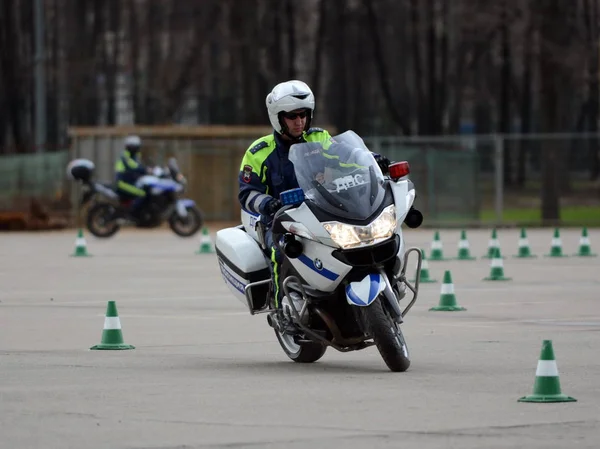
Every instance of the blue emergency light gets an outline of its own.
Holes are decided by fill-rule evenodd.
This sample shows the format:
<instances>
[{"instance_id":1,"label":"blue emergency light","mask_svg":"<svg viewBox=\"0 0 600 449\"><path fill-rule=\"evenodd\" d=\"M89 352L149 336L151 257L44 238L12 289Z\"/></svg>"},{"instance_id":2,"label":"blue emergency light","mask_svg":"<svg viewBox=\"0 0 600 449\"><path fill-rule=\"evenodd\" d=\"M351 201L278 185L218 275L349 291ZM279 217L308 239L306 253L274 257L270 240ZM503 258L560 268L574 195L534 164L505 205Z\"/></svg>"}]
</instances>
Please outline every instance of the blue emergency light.
<instances>
[{"instance_id":1,"label":"blue emergency light","mask_svg":"<svg viewBox=\"0 0 600 449\"><path fill-rule=\"evenodd\" d=\"M284 206L287 205L298 205L304 202L305 198L304 191L300 188L295 188L280 193L280 200Z\"/></svg>"}]
</instances>

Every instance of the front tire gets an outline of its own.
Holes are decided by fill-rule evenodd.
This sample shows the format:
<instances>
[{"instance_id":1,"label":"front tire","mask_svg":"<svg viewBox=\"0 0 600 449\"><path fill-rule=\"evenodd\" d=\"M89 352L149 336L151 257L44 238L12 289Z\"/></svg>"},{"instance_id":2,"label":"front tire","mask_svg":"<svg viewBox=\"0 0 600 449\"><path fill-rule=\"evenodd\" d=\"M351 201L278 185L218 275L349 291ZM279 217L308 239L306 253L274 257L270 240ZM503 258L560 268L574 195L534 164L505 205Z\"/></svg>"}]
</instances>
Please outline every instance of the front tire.
<instances>
[{"instance_id":1,"label":"front tire","mask_svg":"<svg viewBox=\"0 0 600 449\"><path fill-rule=\"evenodd\" d=\"M187 216L185 217L180 217L175 210L169 218L169 223L170 227L174 233L181 237L191 237L203 226L203 218L202 214L198 208L194 206L186 206Z\"/></svg>"},{"instance_id":2,"label":"front tire","mask_svg":"<svg viewBox=\"0 0 600 449\"><path fill-rule=\"evenodd\" d=\"M116 220L116 211L114 206L106 203L97 203L90 208L87 215L86 224L90 233L99 238L108 238L114 235L120 228L120 227Z\"/></svg>"},{"instance_id":3,"label":"front tire","mask_svg":"<svg viewBox=\"0 0 600 449\"><path fill-rule=\"evenodd\" d=\"M298 363L312 363L317 361L325 354L327 347L324 345L317 343L304 343L300 344L295 342L294 338L291 334L282 333L275 329L275 334L283 350L290 359Z\"/></svg>"},{"instance_id":4,"label":"front tire","mask_svg":"<svg viewBox=\"0 0 600 449\"><path fill-rule=\"evenodd\" d=\"M393 321L385 311L381 302L384 298L380 296L369 306L360 308L361 314L368 333L373 339L385 363L392 372L404 372L409 368L410 364L408 349L399 325Z\"/></svg>"}]
</instances>

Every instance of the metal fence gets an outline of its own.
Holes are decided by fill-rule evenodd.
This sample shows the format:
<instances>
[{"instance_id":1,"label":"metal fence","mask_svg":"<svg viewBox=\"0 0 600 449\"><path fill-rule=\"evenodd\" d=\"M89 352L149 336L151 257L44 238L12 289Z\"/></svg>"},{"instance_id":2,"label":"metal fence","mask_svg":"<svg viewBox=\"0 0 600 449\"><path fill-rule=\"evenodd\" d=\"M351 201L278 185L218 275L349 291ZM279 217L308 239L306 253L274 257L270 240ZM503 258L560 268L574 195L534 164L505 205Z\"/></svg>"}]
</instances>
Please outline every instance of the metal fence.
<instances>
[{"instance_id":1,"label":"metal fence","mask_svg":"<svg viewBox=\"0 0 600 449\"><path fill-rule=\"evenodd\" d=\"M238 174L242 155L249 144L249 139L233 138L215 138L209 139L201 138L164 138L150 137L144 139L143 162L149 165L165 165L169 157L175 157L188 182L186 195L195 200L203 211L207 220L216 220L231 221L239 218L239 203L237 203ZM110 181L114 179L114 164L122 149L121 138L103 136L96 138L80 138L71 153L71 158L86 158L94 161L96 165L96 179L103 181Z\"/></svg>"},{"instance_id":2,"label":"metal fence","mask_svg":"<svg viewBox=\"0 0 600 449\"><path fill-rule=\"evenodd\" d=\"M416 168L414 176L426 198L421 200L421 207L428 212L431 224L464 225L575 225L600 226L600 134L556 134L445 136L428 137L378 138L370 140L373 151L388 149L389 154L396 158L405 158L417 165L425 163L425 177L420 168ZM543 197L546 192L557 198L559 216L558 220L542 220ZM464 211L459 217L452 211Z\"/></svg>"},{"instance_id":3,"label":"metal fence","mask_svg":"<svg viewBox=\"0 0 600 449\"><path fill-rule=\"evenodd\" d=\"M68 191L70 187L65 177L65 169L69 159L69 152L67 148L59 151L39 154L13 155L0 156L0 211L20 211L27 210L30 206L30 200L35 199L48 205L54 209L69 208Z\"/></svg>"},{"instance_id":4,"label":"metal fence","mask_svg":"<svg viewBox=\"0 0 600 449\"><path fill-rule=\"evenodd\" d=\"M371 150L383 154L394 160L408 160L411 166L411 176L417 187L417 205L425 215L425 224L431 226L466 226L541 225L542 189L547 188L549 176L554 180L560 208L560 220L552 224L600 226L600 182L598 176L598 152L600 135L584 134L492 135L417 137L367 136L365 141ZM237 221L240 215L237 197L239 165L245 150L254 139L269 132L267 128L238 129L213 127L212 131L202 131L195 127L151 127L132 130L105 128L72 131L72 143L68 159L81 157L93 160L97 167L97 180L112 181L114 162L122 148L122 136L131 131L143 135L145 162L164 164L169 156L176 157L189 182L188 193L204 211L208 220ZM45 181L29 175L19 176L39 182L34 188L31 182L28 192L48 192L48 186L64 186L66 161L64 154L59 163L53 160L53 164L63 164L62 169L44 170ZM13 183L9 195L22 194L25 188ZM1 157L0 166L6 172L14 173ZM33 156L27 156L27 164L40 166ZM50 160L51 155L34 156Z\"/></svg>"}]
</instances>

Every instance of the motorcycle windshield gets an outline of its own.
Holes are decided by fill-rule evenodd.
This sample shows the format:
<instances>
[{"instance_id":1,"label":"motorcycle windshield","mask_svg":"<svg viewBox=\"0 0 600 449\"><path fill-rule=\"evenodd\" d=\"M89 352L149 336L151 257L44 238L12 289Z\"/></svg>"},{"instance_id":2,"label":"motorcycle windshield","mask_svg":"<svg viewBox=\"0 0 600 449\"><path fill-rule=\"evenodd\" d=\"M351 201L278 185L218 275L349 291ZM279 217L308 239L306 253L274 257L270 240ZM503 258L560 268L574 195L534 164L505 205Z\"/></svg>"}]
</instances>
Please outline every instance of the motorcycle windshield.
<instances>
[{"instance_id":1,"label":"motorcycle windshield","mask_svg":"<svg viewBox=\"0 0 600 449\"><path fill-rule=\"evenodd\" d=\"M385 196L384 177L372 154L358 135L352 131L347 131L326 142L310 142L291 145L289 159L293 164L299 186L304 191L305 199L333 216L354 220L365 220L374 214L381 204Z\"/></svg>"}]
</instances>

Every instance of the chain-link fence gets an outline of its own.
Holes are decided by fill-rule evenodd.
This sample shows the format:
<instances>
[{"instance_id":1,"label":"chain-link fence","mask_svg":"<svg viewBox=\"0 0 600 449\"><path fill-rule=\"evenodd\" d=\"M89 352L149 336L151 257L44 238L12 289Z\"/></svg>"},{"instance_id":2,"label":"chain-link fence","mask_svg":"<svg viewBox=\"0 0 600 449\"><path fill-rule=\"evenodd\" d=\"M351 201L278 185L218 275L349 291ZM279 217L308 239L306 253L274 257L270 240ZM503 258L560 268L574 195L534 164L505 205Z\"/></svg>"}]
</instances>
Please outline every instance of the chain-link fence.
<instances>
[{"instance_id":1,"label":"chain-link fence","mask_svg":"<svg viewBox=\"0 0 600 449\"><path fill-rule=\"evenodd\" d=\"M0 156L0 210L22 210L27 208L30 200L35 199L42 203L52 203L56 208L68 187L65 177L65 171L69 158L69 153L67 149L48 153L27 154Z\"/></svg>"},{"instance_id":2,"label":"chain-link fence","mask_svg":"<svg viewBox=\"0 0 600 449\"><path fill-rule=\"evenodd\" d=\"M392 158L408 160L411 164L414 181L421 196L417 201L431 224L522 225L600 225L600 136L595 134L514 134L510 135L449 136L396 138L369 138L372 150L382 152Z\"/></svg>"},{"instance_id":3,"label":"chain-link fence","mask_svg":"<svg viewBox=\"0 0 600 449\"><path fill-rule=\"evenodd\" d=\"M385 155L394 160L408 160L411 166L411 176L417 187L417 207L424 212L426 226L533 225L549 224L600 226L600 181L598 175L598 135L580 134L545 135L401 137L367 136L365 141L371 150ZM90 159L96 164L96 179L100 181L114 180L114 163L122 149L122 139L129 131L141 134L144 142L144 163L165 165L168 157L175 157L189 182L187 195L196 201L206 214L207 220L239 221L238 186L237 176L244 151L254 139L271 131L264 127L134 127L130 128L88 128L71 130L72 142L70 153L63 152L0 158L1 205L4 209L24 198L39 196L58 198L65 189L65 166L69 160L78 157ZM544 207L551 215L554 207L558 208L558 220L542 219Z\"/></svg>"}]
</instances>

